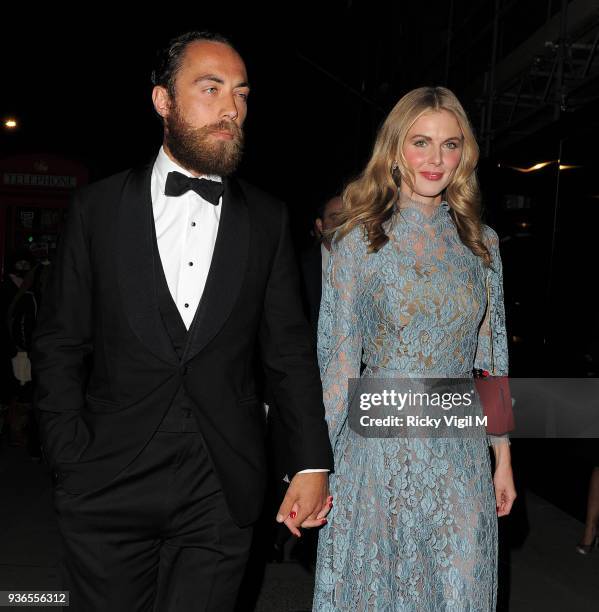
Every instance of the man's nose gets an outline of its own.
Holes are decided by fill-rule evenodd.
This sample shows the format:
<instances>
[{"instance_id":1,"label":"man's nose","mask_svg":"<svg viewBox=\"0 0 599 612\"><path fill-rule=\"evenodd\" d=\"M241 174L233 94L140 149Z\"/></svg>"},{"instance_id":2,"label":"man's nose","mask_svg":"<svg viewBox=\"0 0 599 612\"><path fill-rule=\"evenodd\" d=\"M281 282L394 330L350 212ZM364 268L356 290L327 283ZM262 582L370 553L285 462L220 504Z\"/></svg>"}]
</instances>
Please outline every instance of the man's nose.
<instances>
[{"instance_id":1,"label":"man's nose","mask_svg":"<svg viewBox=\"0 0 599 612\"><path fill-rule=\"evenodd\" d=\"M222 117L235 122L239 115L239 110L238 110L235 97L233 95L227 97L225 105L224 105L221 113Z\"/></svg>"}]
</instances>

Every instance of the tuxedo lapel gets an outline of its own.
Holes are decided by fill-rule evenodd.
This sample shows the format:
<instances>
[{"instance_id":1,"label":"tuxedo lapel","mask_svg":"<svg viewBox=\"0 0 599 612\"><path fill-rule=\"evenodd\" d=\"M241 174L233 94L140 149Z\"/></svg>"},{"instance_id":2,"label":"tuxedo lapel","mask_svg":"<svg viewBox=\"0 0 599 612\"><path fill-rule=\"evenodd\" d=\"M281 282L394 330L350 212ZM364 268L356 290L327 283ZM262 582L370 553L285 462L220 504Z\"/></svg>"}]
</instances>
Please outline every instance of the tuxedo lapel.
<instances>
[{"instance_id":1,"label":"tuxedo lapel","mask_svg":"<svg viewBox=\"0 0 599 612\"><path fill-rule=\"evenodd\" d=\"M154 267L155 250L152 242L153 238L152 225L154 223L151 196L151 177L154 160L149 165L132 170L123 188L119 208L118 231L118 281L126 313L132 329L143 344L158 357L172 364L177 364L179 360L160 316Z\"/></svg>"},{"instance_id":2,"label":"tuxedo lapel","mask_svg":"<svg viewBox=\"0 0 599 612\"><path fill-rule=\"evenodd\" d=\"M183 361L191 360L216 334L228 318L239 294L246 270L249 245L249 214L244 196L237 182L232 179L225 179L221 216L212 259L203 294L190 329Z\"/></svg>"}]
</instances>

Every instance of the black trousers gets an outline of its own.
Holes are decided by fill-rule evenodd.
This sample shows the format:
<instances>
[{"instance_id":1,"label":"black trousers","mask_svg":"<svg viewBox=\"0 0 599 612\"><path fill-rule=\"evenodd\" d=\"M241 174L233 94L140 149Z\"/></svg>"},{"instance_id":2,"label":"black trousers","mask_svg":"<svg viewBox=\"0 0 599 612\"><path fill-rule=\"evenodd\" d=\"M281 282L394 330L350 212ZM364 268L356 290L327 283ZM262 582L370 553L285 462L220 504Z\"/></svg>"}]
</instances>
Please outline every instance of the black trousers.
<instances>
[{"instance_id":1,"label":"black trousers","mask_svg":"<svg viewBox=\"0 0 599 612\"><path fill-rule=\"evenodd\" d=\"M200 435L196 433L171 433L158 431L137 458L108 485L99 490L74 496L58 486L53 495L64 547L62 563L63 589L70 591L70 612L144 611L165 612L233 611L251 542L252 527L240 528L232 521Z\"/></svg>"}]
</instances>

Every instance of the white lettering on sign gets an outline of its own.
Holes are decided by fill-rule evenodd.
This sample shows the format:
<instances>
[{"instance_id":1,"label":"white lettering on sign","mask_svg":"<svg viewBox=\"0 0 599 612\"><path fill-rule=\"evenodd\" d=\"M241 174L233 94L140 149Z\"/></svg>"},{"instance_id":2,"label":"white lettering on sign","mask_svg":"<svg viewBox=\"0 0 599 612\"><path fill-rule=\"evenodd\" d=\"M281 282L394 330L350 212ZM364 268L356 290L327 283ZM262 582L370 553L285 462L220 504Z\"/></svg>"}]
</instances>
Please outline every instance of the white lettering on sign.
<instances>
[{"instance_id":1,"label":"white lettering on sign","mask_svg":"<svg viewBox=\"0 0 599 612\"><path fill-rule=\"evenodd\" d=\"M4 173L3 178L4 185L17 186L49 187L58 188L73 188L77 186L77 177L71 176L41 175L35 174L13 173Z\"/></svg>"}]
</instances>

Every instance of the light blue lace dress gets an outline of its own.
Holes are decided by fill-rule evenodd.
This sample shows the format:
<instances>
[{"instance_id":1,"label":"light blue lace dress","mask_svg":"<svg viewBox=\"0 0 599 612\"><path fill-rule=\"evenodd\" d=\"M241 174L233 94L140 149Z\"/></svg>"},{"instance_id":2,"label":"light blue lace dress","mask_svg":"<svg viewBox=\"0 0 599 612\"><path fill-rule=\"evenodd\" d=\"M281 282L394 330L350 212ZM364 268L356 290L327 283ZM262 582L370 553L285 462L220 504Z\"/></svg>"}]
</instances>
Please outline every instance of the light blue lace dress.
<instances>
[{"instance_id":1,"label":"light blue lace dress","mask_svg":"<svg viewBox=\"0 0 599 612\"><path fill-rule=\"evenodd\" d=\"M318 350L328 424L335 457L335 473L330 477L334 506L327 526L320 530L313 610L317 612L410 611L416 612L465 611L480 612L496 610L497 518L487 439L481 438L363 438L347 426L347 378L360 376L361 358L366 366L362 376L381 377L470 377L474 366L501 375L507 374L507 352L501 266L496 232L485 226L485 239L493 258L490 269L460 241L446 202L435 208L406 200L386 225L390 241L375 254L368 254L362 228L357 228L334 246L323 291L319 325ZM487 310L487 277L491 298Z\"/></svg>"}]
</instances>

